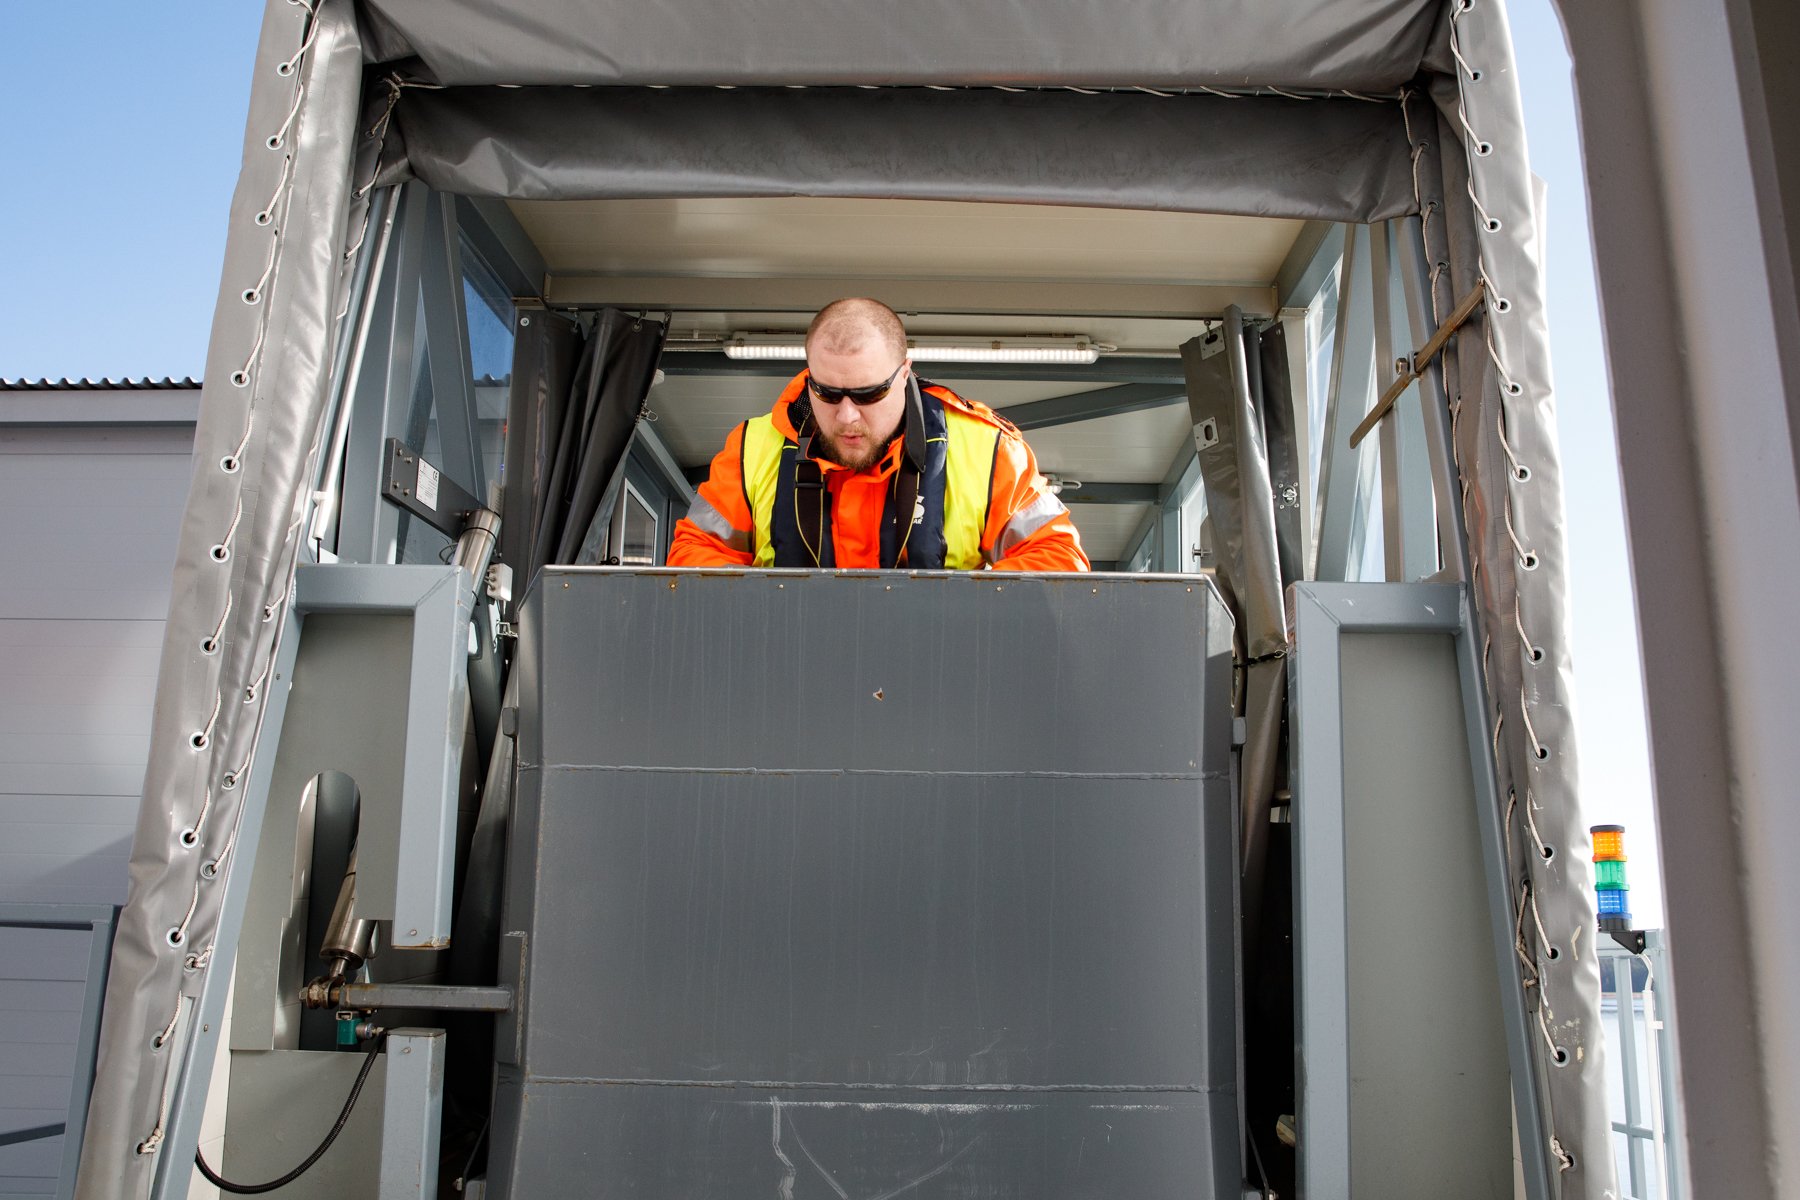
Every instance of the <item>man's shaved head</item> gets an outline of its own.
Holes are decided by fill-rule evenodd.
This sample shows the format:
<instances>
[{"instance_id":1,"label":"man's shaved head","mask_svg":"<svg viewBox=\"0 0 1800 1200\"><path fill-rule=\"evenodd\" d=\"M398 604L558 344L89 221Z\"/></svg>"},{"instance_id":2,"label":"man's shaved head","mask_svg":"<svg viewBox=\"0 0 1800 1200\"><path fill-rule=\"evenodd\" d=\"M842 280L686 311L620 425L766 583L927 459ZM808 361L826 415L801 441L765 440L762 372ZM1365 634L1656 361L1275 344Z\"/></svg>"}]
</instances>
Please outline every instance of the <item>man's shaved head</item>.
<instances>
[{"instance_id":1,"label":"man's shaved head","mask_svg":"<svg viewBox=\"0 0 1800 1200\"><path fill-rule=\"evenodd\" d=\"M817 348L838 355L856 354L866 345L872 343L885 349L893 361L898 362L906 354L906 334L901 320L893 310L879 301L867 298L844 298L832 302L819 311L808 327L804 344L809 355Z\"/></svg>"}]
</instances>

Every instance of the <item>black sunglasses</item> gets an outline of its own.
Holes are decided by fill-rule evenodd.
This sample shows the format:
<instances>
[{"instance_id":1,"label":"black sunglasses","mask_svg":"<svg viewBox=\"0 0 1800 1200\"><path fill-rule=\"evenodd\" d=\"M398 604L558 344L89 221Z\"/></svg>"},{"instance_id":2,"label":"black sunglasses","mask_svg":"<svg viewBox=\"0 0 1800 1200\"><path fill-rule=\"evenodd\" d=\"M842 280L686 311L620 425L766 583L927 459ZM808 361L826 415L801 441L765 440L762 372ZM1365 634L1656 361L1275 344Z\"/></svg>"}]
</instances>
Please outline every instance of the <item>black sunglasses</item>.
<instances>
[{"instance_id":1,"label":"black sunglasses","mask_svg":"<svg viewBox=\"0 0 1800 1200\"><path fill-rule=\"evenodd\" d=\"M831 387L819 383L808 374L808 387L813 397L824 403L834 405L845 399L860 407L874 404L886 396L900 372L906 367L907 363L905 359L882 383L864 387L852 388Z\"/></svg>"}]
</instances>

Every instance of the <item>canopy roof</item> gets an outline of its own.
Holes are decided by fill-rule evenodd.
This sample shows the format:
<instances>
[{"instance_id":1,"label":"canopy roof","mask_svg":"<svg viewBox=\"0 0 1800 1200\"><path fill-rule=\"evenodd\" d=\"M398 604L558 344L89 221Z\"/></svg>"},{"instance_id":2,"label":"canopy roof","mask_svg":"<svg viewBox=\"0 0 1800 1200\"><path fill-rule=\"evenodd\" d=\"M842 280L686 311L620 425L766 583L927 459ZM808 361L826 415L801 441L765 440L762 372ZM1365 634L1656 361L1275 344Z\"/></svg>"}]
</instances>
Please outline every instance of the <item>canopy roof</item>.
<instances>
[{"instance_id":1,"label":"canopy roof","mask_svg":"<svg viewBox=\"0 0 1800 1200\"><path fill-rule=\"evenodd\" d=\"M445 84L743 85L852 84L1204 87L1392 91L1418 74L1445 6L1435 0L1219 0L1202 5L1183 0L916 0L901 4L846 3L837 0L695 0L672 6L625 0L360 0L368 61L391 62L417 57L434 82Z\"/></svg>"}]
</instances>

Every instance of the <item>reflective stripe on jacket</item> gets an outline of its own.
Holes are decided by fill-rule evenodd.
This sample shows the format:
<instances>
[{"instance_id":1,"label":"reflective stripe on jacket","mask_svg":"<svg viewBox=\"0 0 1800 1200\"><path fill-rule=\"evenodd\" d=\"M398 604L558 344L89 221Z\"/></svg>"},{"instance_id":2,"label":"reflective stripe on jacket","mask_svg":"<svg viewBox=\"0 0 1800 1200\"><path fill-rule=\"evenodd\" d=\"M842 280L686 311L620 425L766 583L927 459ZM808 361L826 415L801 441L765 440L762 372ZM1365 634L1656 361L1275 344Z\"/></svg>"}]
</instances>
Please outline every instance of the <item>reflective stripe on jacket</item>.
<instances>
[{"instance_id":1,"label":"reflective stripe on jacket","mask_svg":"<svg viewBox=\"0 0 1800 1200\"><path fill-rule=\"evenodd\" d=\"M1066 508L1048 487L1027 444L1014 428L995 412L937 385L922 385L924 394L943 406L947 438L944 514L945 567L956 569L1086 570L1090 567ZM776 562L771 528L783 446L798 435L788 418L788 405L802 393L805 373L792 380L770 412L735 427L715 459L687 517L677 524L667 562L677 566L772 566ZM893 476L903 453L903 438L897 438L877 464L859 472L821 462L831 501L831 535L837 568L880 567L880 534Z\"/></svg>"}]
</instances>

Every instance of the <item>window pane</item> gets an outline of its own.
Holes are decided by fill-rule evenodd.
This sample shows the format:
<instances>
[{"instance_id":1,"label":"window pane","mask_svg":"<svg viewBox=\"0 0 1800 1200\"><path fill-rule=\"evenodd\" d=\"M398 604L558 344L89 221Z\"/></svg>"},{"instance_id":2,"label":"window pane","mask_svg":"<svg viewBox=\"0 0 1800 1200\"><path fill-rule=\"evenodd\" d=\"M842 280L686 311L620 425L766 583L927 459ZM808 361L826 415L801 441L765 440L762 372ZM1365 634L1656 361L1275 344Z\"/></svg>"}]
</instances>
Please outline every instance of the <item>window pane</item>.
<instances>
[{"instance_id":1,"label":"window pane","mask_svg":"<svg viewBox=\"0 0 1800 1200\"><path fill-rule=\"evenodd\" d=\"M625 494L622 547L619 559L622 565L655 565L657 550L657 524L655 515L636 493L628 488Z\"/></svg>"},{"instance_id":2,"label":"window pane","mask_svg":"<svg viewBox=\"0 0 1800 1200\"><path fill-rule=\"evenodd\" d=\"M496 482L503 478L504 431L514 345L516 308L508 291L466 238L461 241L465 313L468 331L479 443L485 479Z\"/></svg>"}]
</instances>

